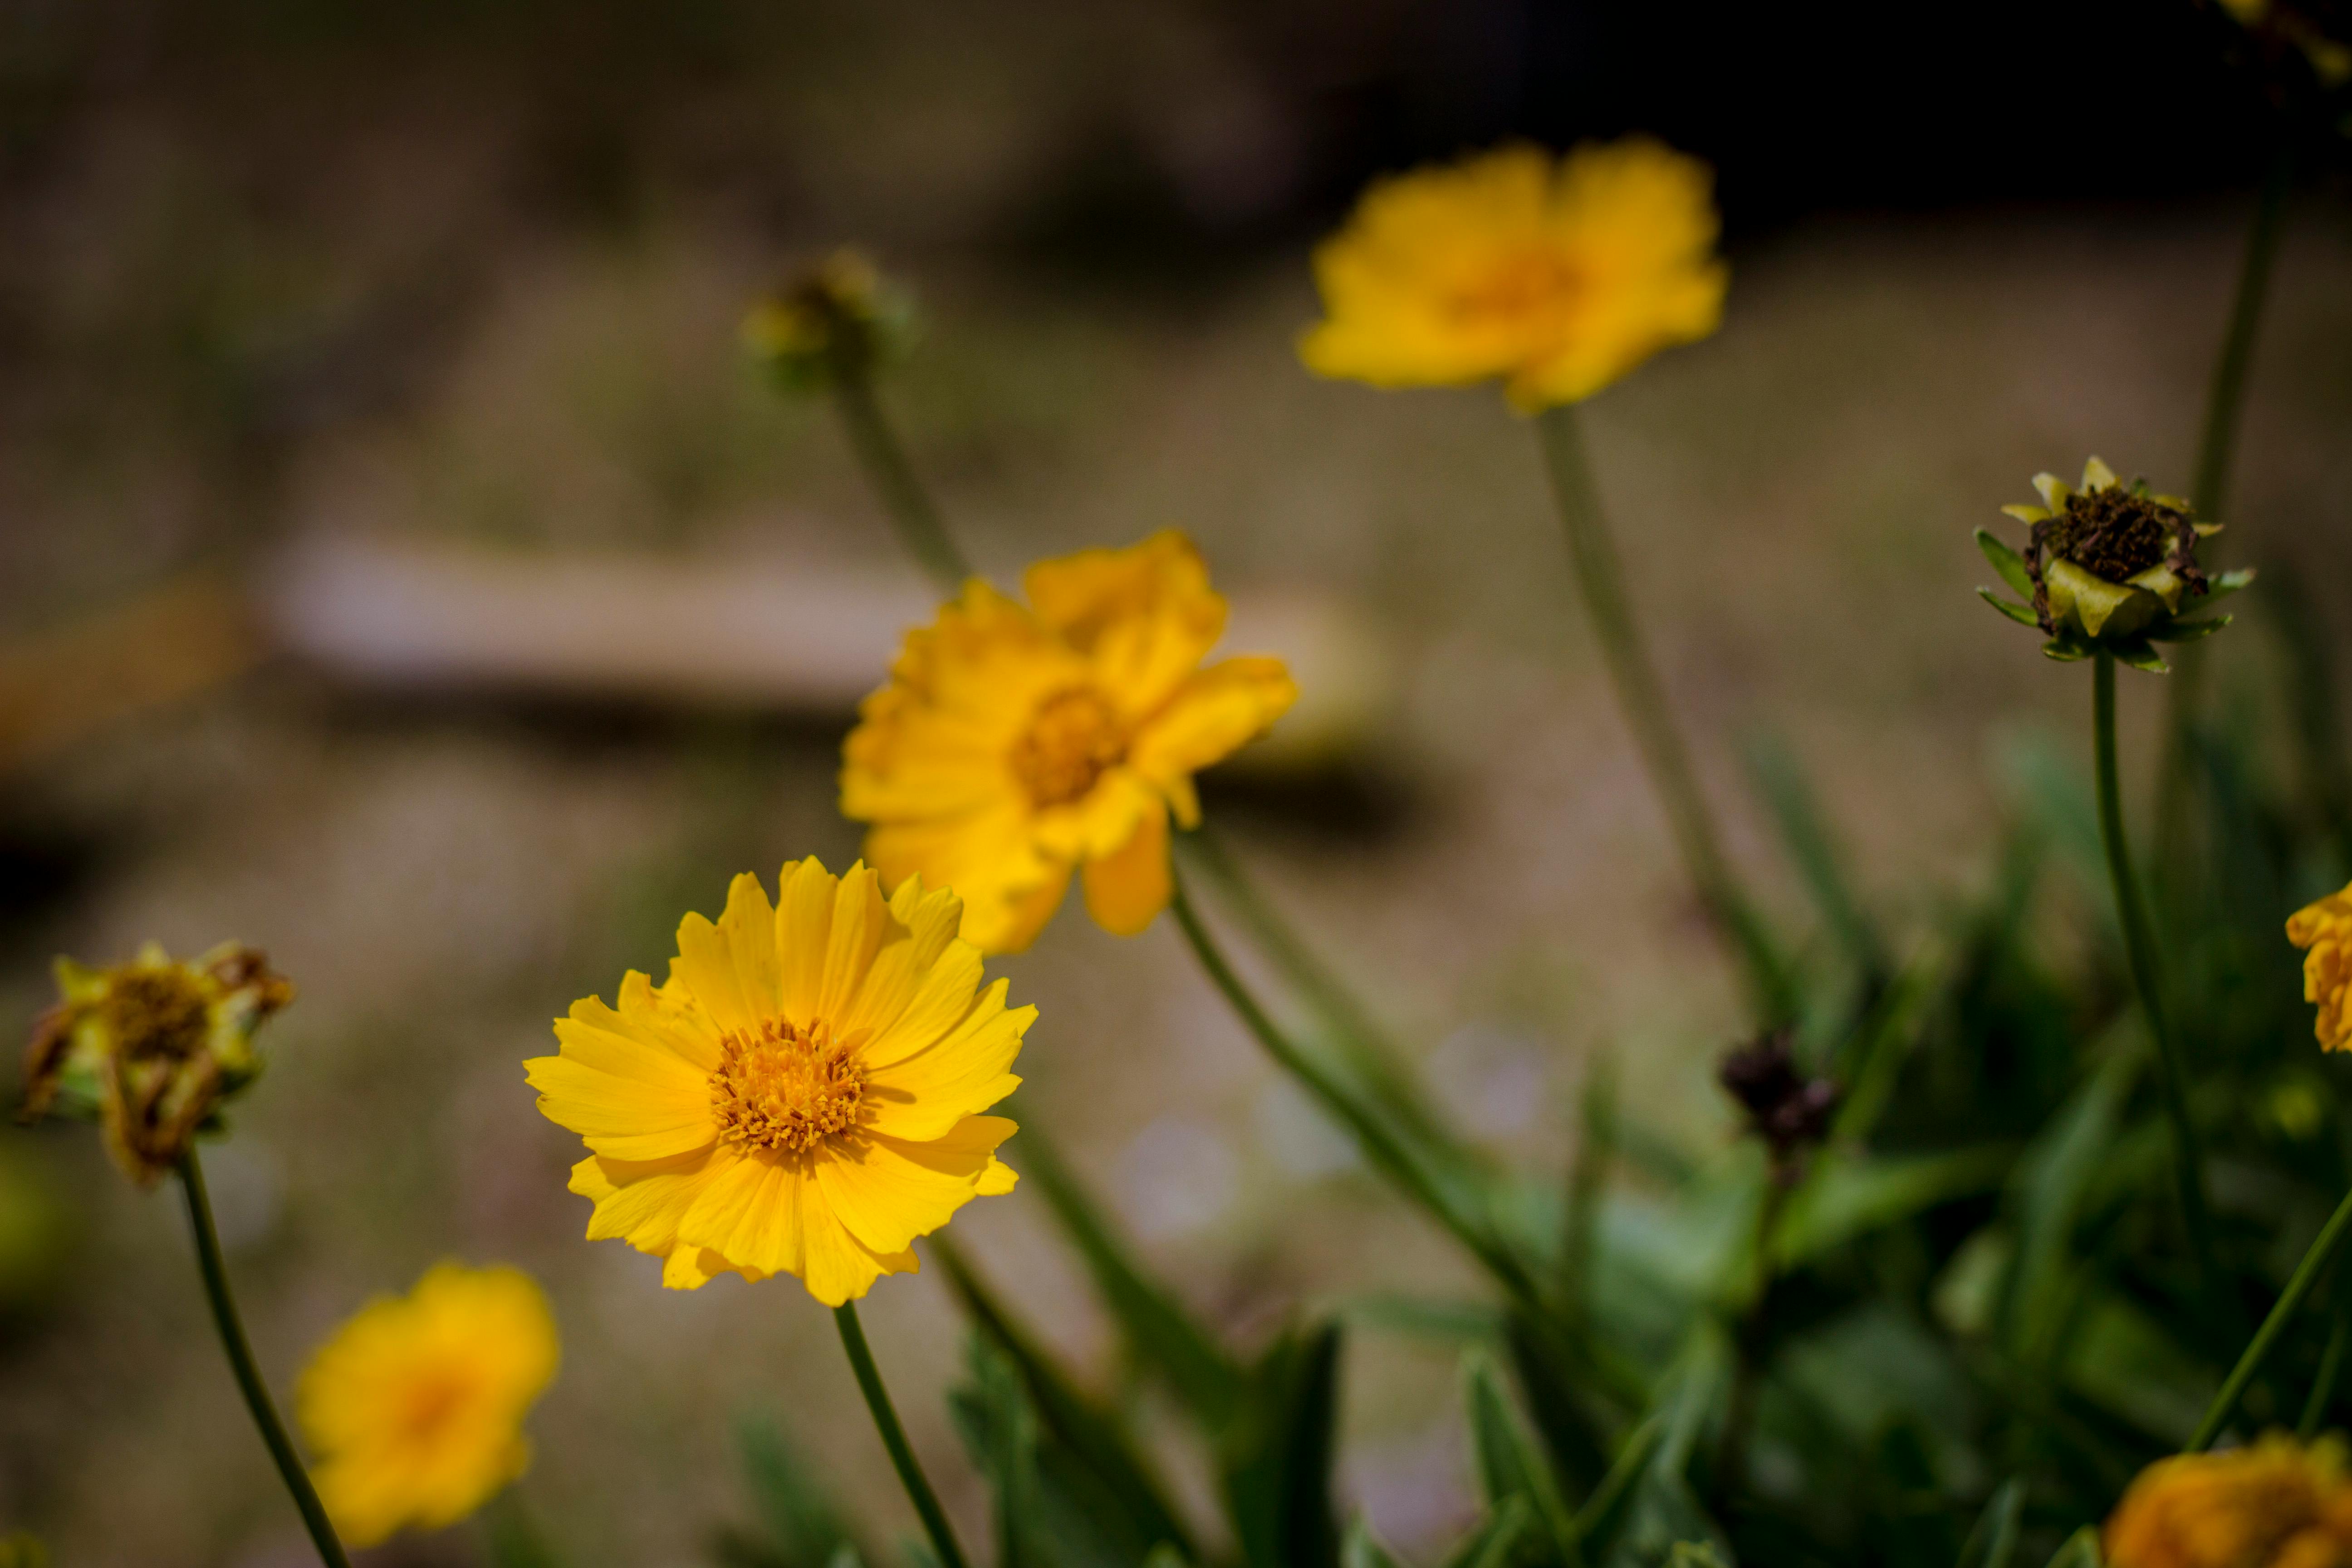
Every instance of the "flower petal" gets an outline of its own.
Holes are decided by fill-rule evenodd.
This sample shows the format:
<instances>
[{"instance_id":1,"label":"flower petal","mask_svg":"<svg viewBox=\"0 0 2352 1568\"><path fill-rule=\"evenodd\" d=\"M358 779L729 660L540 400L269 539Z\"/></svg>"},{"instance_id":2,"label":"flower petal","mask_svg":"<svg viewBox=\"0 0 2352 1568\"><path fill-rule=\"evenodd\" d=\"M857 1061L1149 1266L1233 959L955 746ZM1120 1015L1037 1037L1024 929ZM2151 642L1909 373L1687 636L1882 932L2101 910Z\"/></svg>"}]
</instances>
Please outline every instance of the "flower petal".
<instances>
[{"instance_id":1,"label":"flower petal","mask_svg":"<svg viewBox=\"0 0 2352 1568\"><path fill-rule=\"evenodd\" d=\"M1133 936L1146 929L1171 900L1171 884L1167 810L1163 808L1147 815L1125 847L1108 857L1088 861L1084 868L1084 884L1088 910L1098 923L1118 936Z\"/></svg>"}]
</instances>

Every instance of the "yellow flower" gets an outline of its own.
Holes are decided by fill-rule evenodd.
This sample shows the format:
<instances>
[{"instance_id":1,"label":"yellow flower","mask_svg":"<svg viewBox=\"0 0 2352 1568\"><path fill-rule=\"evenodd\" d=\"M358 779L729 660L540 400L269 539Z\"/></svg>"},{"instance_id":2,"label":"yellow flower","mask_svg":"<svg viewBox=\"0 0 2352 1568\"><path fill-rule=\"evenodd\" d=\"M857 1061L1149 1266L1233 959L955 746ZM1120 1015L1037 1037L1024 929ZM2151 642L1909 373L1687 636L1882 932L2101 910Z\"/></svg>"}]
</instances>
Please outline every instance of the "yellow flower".
<instances>
[{"instance_id":1,"label":"yellow flower","mask_svg":"<svg viewBox=\"0 0 2352 1568\"><path fill-rule=\"evenodd\" d=\"M444 1261L427 1271L408 1296L378 1298L355 1314L313 1356L299 1382L296 1408L310 1445L319 1458L313 1481L338 1531L354 1548L373 1545L404 1526L437 1530L465 1518L524 1471L531 1451L520 1426L553 1375L559 1360L558 1332L542 1291L529 1276L509 1266L476 1269Z\"/></svg>"},{"instance_id":2,"label":"yellow flower","mask_svg":"<svg viewBox=\"0 0 2352 1568\"><path fill-rule=\"evenodd\" d=\"M1025 574L1026 607L975 579L930 626L909 634L887 686L868 698L845 747L841 810L873 826L865 852L888 882L914 876L954 889L964 900L962 936L991 953L1026 948L1059 904L1074 868L1083 867L1088 910L1108 930L1129 935L1146 928L1170 899L1169 816L1190 827L1200 818L1192 775L1259 735L1296 700L1297 689L1278 658L1244 656L1201 668L1223 631L1227 611L1195 549L1180 532L1163 531L1128 550L1094 550L1034 565Z\"/></svg>"},{"instance_id":3,"label":"yellow flower","mask_svg":"<svg viewBox=\"0 0 2352 1568\"><path fill-rule=\"evenodd\" d=\"M864 1295L880 1275L915 1270L911 1241L941 1226L971 1198L1010 1192L1016 1177L992 1152L1016 1128L1006 1119L980 1114L1019 1085L1009 1070L1035 1009L1007 1010L1003 980L981 991L981 953L955 934L963 911L954 894L908 879L886 902L875 874L861 865L837 879L813 858L783 868L774 907L753 875L736 877L719 921L686 916L668 981L657 988L640 972L624 977L617 1010L586 997L554 1025L562 1053L526 1063L544 1115L582 1135L592 1154L573 1167L570 1190L594 1200L589 1239L618 1237L665 1260L664 1285L691 1289L729 1270L754 1280L789 1272L829 1307Z\"/></svg>"},{"instance_id":4,"label":"yellow flower","mask_svg":"<svg viewBox=\"0 0 2352 1568\"><path fill-rule=\"evenodd\" d=\"M2344 889L2315 901L2294 914L2286 923L2286 935L2293 945L2308 951L2305 963L2305 1000L2318 1005L2315 1035L2327 1051L2352 1049L2352 884Z\"/></svg>"},{"instance_id":5,"label":"yellow flower","mask_svg":"<svg viewBox=\"0 0 2352 1568\"><path fill-rule=\"evenodd\" d=\"M2104 1552L2110 1568L2338 1568L2352 1562L2352 1482L2347 1482L2340 1447L2329 1441L2307 1447L2275 1433L2254 1446L2214 1454L2183 1455L2158 1461L2140 1473L2105 1527Z\"/></svg>"},{"instance_id":6,"label":"yellow flower","mask_svg":"<svg viewBox=\"0 0 2352 1568\"><path fill-rule=\"evenodd\" d=\"M1318 248L1313 262L1328 318L1302 337L1300 357L1314 374L1388 387L1467 384L1501 377L1510 403L1523 413L1582 400L1620 379L1661 349L1709 336L1719 323L1727 270L1712 252L1718 230L1706 165L1643 137L1579 148L1559 161L1534 145L1511 145L1448 167L1424 169L1373 184L1344 229Z\"/></svg>"},{"instance_id":7,"label":"yellow flower","mask_svg":"<svg viewBox=\"0 0 2352 1568\"><path fill-rule=\"evenodd\" d=\"M159 946L149 942L130 963L96 970L60 957L54 967L61 1000L37 1021L27 1054L22 1120L31 1121L53 1110L100 1121L109 1150L125 1173L142 1185L167 1173L186 1154L197 1131L214 1124L220 1103L255 1079L260 1069L251 1037L259 1025L291 999L291 986L268 968L264 953L235 943L222 944L190 963L173 960Z\"/></svg>"}]
</instances>

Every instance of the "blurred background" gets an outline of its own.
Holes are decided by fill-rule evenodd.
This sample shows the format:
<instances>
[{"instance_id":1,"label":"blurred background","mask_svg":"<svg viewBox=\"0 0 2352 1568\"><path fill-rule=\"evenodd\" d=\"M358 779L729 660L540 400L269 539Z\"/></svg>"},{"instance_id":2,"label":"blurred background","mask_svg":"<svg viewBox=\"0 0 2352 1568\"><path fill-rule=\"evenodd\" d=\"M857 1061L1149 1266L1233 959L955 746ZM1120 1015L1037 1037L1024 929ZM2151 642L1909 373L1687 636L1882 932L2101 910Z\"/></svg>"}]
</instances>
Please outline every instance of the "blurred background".
<instances>
[{"instance_id":1,"label":"blurred background","mask_svg":"<svg viewBox=\"0 0 2352 1568\"><path fill-rule=\"evenodd\" d=\"M1708 1068L1741 1019L1726 960L1687 894L1574 603L1528 429L1486 393L1387 395L1307 379L1290 345L1315 310L1306 254L1371 174L1493 143L1651 131L1716 163L1735 282L1721 335L1659 360L1590 405L1588 426L1637 595L1738 857L1795 933L1805 921L1748 778L1759 744L1799 757L1878 912L1916 936L1989 870L1990 832L2021 770L2085 767L2086 682L1976 604L1971 527L2090 453L2182 490L2273 121L2189 0L1913 7L1293 1L575 0L0 0L0 1018L23 1030L48 997L48 958L257 942L301 992L265 1037L272 1066L209 1163L247 1316L277 1387L343 1315L445 1256L521 1263L549 1283L567 1342L526 1489L580 1563L696 1563L743 1503L730 1432L746 1413L780 1417L881 1540L909 1523L819 1309L790 1282L663 1293L653 1260L581 1238L586 1205L562 1190L577 1140L538 1117L520 1069L570 1000L665 963L680 913L716 910L733 872L856 849L833 803L838 738L922 598L822 406L782 405L748 370L736 331L748 301L790 268L854 240L919 295L927 335L884 395L977 559L1005 584L1034 556L1186 527L1238 601L1236 631L1297 658L1309 694L1286 734L1212 782L1212 810L1286 907L1418 1049L1448 1110L1541 1180L1565 1168L1586 1064L1613 1052L1637 1117L1703 1156L1731 1127ZM1477 1287L1261 1061L1165 927L1121 942L1066 910L1032 953L996 965L1039 1007L1018 1113L1046 1124L1184 1297L1247 1342L1306 1303ZM308 1552L212 1342L172 1194L130 1192L84 1128L0 1130L0 1526L37 1529L66 1564L293 1565ZM2252 386L2229 552L2301 582L2339 643L2352 602L2352 236L2340 166L2305 158ZM1391 1541L1425 1552L1470 1515L1451 1351L1365 1331L1349 1348L1346 1483ZM929 1275L877 1289L866 1319L931 1469L969 1520L982 1506L938 1397L961 1356L952 1308ZM982 1265L1052 1343L1110 1384L1109 1338L1032 1194L958 1221ZM2212 661L2223 697L2262 689L2275 656L2259 615ZM464 1531L394 1542L375 1563L476 1562ZM2126 742L2146 752L2161 693L2132 679ZM1167 1456L1203 1496L1199 1455Z\"/></svg>"}]
</instances>

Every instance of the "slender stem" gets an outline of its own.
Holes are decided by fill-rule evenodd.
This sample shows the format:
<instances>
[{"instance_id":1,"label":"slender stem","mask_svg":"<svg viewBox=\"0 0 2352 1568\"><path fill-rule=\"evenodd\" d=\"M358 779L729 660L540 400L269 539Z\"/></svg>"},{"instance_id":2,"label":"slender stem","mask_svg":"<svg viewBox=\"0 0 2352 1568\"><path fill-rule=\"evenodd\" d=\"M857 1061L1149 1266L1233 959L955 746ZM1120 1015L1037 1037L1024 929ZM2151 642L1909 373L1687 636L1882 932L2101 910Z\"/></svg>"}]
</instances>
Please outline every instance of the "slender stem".
<instances>
[{"instance_id":1,"label":"slender stem","mask_svg":"<svg viewBox=\"0 0 2352 1568\"><path fill-rule=\"evenodd\" d=\"M945 1513L911 1448L866 1341L854 1301L846 1301L834 1310L841 1341L870 1413L893 1465L929 1538L940 1568L966 1568L966 1561Z\"/></svg>"},{"instance_id":2,"label":"slender stem","mask_svg":"<svg viewBox=\"0 0 2352 1568\"><path fill-rule=\"evenodd\" d=\"M1749 1432L1753 1426L1770 1302L1778 1273L1773 1253L1779 1225L1790 1192L1792 1174L1775 1158L1767 1168L1765 1191L1759 1202L1753 1242L1755 1252L1751 1292L1734 1338L1735 1364L1716 1471L1715 1494L1727 1503L1744 1486Z\"/></svg>"},{"instance_id":3,"label":"slender stem","mask_svg":"<svg viewBox=\"0 0 2352 1568\"><path fill-rule=\"evenodd\" d=\"M562 1568L562 1559L550 1547L530 1510L524 1502L516 1485L509 1485L493 1497L481 1511L480 1521L493 1563L499 1568Z\"/></svg>"},{"instance_id":4,"label":"slender stem","mask_svg":"<svg viewBox=\"0 0 2352 1568\"><path fill-rule=\"evenodd\" d=\"M2352 1303L2338 1301L2319 1367L2297 1427L2298 1437L2306 1442L2315 1436L2333 1400L2347 1348L2347 1331L2352 1331Z\"/></svg>"},{"instance_id":5,"label":"slender stem","mask_svg":"<svg viewBox=\"0 0 2352 1568\"><path fill-rule=\"evenodd\" d=\"M2209 383L2191 496L2196 515L2210 521L2218 518L2227 504L2247 380L2283 235L2293 181L2293 147L2283 144L2267 171L2250 221L2228 324ZM2209 651L2193 643L2177 651L2175 674L2169 685L2165 767L2159 781L2158 842L2169 851L2179 846L2184 833L2190 731L2195 723Z\"/></svg>"},{"instance_id":6,"label":"slender stem","mask_svg":"<svg viewBox=\"0 0 2352 1568\"><path fill-rule=\"evenodd\" d=\"M1756 910L1740 887L1720 847L1720 838L1670 710L1665 693L1639 632L1623 583L1621 561L1607 527L1572 405L1548 410L1538 421L1538 436L1580 588L1626 719L1701 898L1738 944L1757 1005L1769 1024L1783 1021L1796 1010L1791 981Z\"/></svg>"},{"instance_id":7,"label":"slender stem","mask_svg":"<svg viewBox=\"0 0 2352 1568\"><path fill-rule=\"evenodd\" d=\"M2098 812L2102 837L2132 975L2158 1049L2164 1101L2174 1136L2176 1179L2184 1224L2208 1294L2218 1287L2202 1182L2201 1161L2188 1103L2186 1068L2162 992L2162 976L2153 932L2126 842L2121 805L2116 757L2115 664L2112 654L2100 650L2095 658L2094 724Z\"/></svg>"},{"instance_id":8,"label":"slender stem","mask_svg":"<svg viewBox=\"0 0 2352 1568\"><path fill-rule=\"evenodd\" d=\"M1367 1157L1464 1244L1513 1295L1532 1305L1541 1301L1540 1291L1522 1264L1481 1224L1462 1214L1422 1163L1381 1117L1359 1102L1347 1088L1277 1026L1239 976L1199 916L1179 876L1174 881L1170 906L1192 947L1212 980L1268 1055L1345 1126Z\"/></svg>"},{"instance_id":9,"label":"slender stem","mask_svg":"<svg viewBox=\"0 0 2352 1568\"><path fill-rule=\"evenodd\" d=\"M835 403L857 460L904 544L943 595L954 595L972 572L948 531L940 513L915 471L898 438L880 409L870 378L860 373L845 371L835 378Z\"/></svg>"},{"instance_id":10,"label":"slender stem","mask_svg":"<svg viewBox=\"0 0 2352 1568\"><path fill-rule=\"evenodd\" d=\"M2301 1304L2325 1271L2352 1222L2352 1192L2347 1194L2309 1248L2284 1290L2206 1412L2185 1451L2197 1452L2205 1449L2220 1433L2243 1391Z\"/></svg>"},{"instance_id":11,"label":"slender stem","mask_svg":"<svg viewBox=\"0 0 2352 1568\"><path fill-rule=\"evenodd\" d=\"M197 1153L192 1147L178 1166L205 1295L231 1370L256 1424L323 1563L331 1568L349 1568L349 1561L260 1374L233 1297Z\"/></svg>"}]
</instances>

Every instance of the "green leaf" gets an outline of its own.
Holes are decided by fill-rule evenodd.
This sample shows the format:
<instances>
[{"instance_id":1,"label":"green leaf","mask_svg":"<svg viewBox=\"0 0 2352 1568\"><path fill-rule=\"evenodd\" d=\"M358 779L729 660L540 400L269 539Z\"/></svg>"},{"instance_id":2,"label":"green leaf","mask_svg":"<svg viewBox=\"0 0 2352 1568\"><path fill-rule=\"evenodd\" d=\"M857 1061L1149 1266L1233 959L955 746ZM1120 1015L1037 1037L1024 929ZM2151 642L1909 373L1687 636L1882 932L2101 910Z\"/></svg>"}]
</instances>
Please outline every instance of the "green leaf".
<instances>
[{"instance_id":1,"label":"green leaf","mask_svg":"<svg viewBox=\"0 0 2352 1568\"><path fill-rule=\"evenodd\" d=\"M1617 1526L1606 1534L1596 1527L1583 1541L1586 1561L1604 1568L1643 1568L1666 1555L1676 1542L1715 1539L1716 1528L1691 1489L1687 1474L1697 1442L1719 1413L1729 1390L1734 1355L1727 1335L1713 1315L1705 1315L1692 1327L1660 1386L1649 1417L1661 1428L1633 1483Z\"/></svg>"},{"instance_id":2,"label":"green leaf","mask_svg":"<svg viewBox=\"0 0 2352 1568\"><path fill-rule=\"evenodd\" d=\"M745 1543L775 1568L824 1568L840 1549L853 1544L824 1489L815 1481L814 1470L776 1418L766 1414L747 1414L738 1419L736 1433L737 1454L765 1539Z\"/></svg>"},{"instance_id":3,"label":"green leaf","mask_svg":"<svg viewBox=\"0 0 2352 1568\"><path fill-rule=\"evenodd\" d=\"M1665 1413L1654 1410L1630 1432L1610 1468L1576 1516L1572 1525L1578 1541L1596 1555L1604 1554L1623 1525L1636 1483L1640 1480L1666 1429Z\"/></svg>"},{"instance_id":4,"label":"green leaf","mask_svg":"<svg viewBox=\"0 0 2352 1568\"><path fill-rule=\"evenodd\" d=\"M1223 1487L1235 1535L1250 1568L1337 1568L1339 1532L1330 1487L1335 1454L1341 1331L1335 1322L1282 1334L1250 1372L1238 1412L1219 1436L1218 1458Z\"/></svg>"},{"instance_id":5,"label":"green leaf","mask_svg":"<svg viewBox=\"0 0 2352 1568\"><path fill-rule=\"evenodd\" d=\"M1244 1374L1191 1315L1141 1269L1056 1151L1031 1121L1025 1124L1017 1142L1024 1172L1034 1182L1077 1249L1138 1360L1156 1371L1178 1397L1213 1432L1233 1420L1244 1396Z\"/></svg>"},{"instance_id":6,"label":"green leaf","mask_svg":"<svg viewBox=\"0 0 2352 1568\"><path fill-rule=\"evenodd\" d=\"M2164 628L2148 634L2148 641L2170 644L2178 644L2197 641L2212 635L2231 624L2234 617L2229 615L2221 615L2193 620L2170 622Z\"/></svg>"},{"instance_id":7,"label":"green leaf","mask_svg":"<svg viewBox=\"0 0 2352 1568\"><path fill-rule=\"evenodd\" d=\"M2086 1525L2079 1529L2062 1545L2050 1561L2048 1568L2102 1568L2102 1558L2098 1534L2095 1527Z\"/></svg>"},{"instance_id":8,"label":"green leaf","mask_svg":"<svg viewBox=\"0 0 2352 1568\"><path fill-rule=\"evenodd\" d=\"M1367 1521L1360 1514L1349 1524L1342 1548L1341 1558L1342 1568L1405 1568L1404 1564L1373 1535Z\"/></svg>"},{"instance_id":9,"label":"green leaf","mask_svg":"<svg viewBox=\"0 0 2352 1568\"><path fill-rule=\"evenodd\" d=\"M1501 1568L1513 1561L1523 1538L1535 1529L1529 1507L1523 1499L1513 1497L1494 1509L1483 1524L1457 1545L1445 1560L1445 1568Z\"/></svg>"},{"instance_id":10,"label":"green leaf","mask_svg":"<svg viewBox=\"0 0 2352 1568\"><path fill-rule=\"evenodd\" d=\"M1085 1518L1086 1527L1118 1562L1140 1562L1156 1544L1172 1544L1190 1559L1199 1553L1154 1476L1117 1422L1081 1394L1067 1374L1016 1324L950 1237L935 1235L929 1246L975 1327L1019 1374L1043 1429L1039 1463L1059 1503Z\"/></svg>"},{"instance_id":11,"label":"green leaf","mask_svg":"<svg viewBox=\"0 0 2352 1568\"><path fill-rule=\"evenodd\" d=\"M2011 1477L1997 1489L1963 1544L1958 1562L1958 1568L2008 1568L2016 1550L2025 1489L2022 1477Z\"/></svg>"},{"instance_id":12,"label":"green leaf","mask_svg":"<svg viewBox=\"0 0 2352 1568\"><path fill-rule=\"evenodd\" d=\"M2037 1366L2056 1348L2058 1336L2077 1296L2071 1254L2075 1226L2089 1186L2112 1152L2125 1103L2142 1068L2140 1055L2118 1051L2045 1124L2012 1174L2011 1198L2017 1215L2018 1246L1996 1313L1996 1331L2021 1365Z\"/></svg>"},{"instance_id":13,"label":"green leaf","mask_svg":"<svg viewBox=\"0 0 2352 1568\"><path fill-rule=\"evenodd\" d=\"M1845 951L1850 963L1874 985L1883 977L1885 963L1882 942L1863 910L1814 794L1791 750L1774 735L1759 732L1746 749L1750 773L1772 814L1786 847L1823 920Z\"/></svg>"},{"instance_id":14,"label":"green leaf","mask_svg":"<svg viewBox=\"0 0 2352 1568\"><path fill-rule=\"evenodd\" d=\"M1874 1011L1833 1059L1833 1068L1847 1089L1834 1121L1833 1134L1840 1142L1866 1142L1894 1094L1904 1067L1922 1031L1929 1004L1937 994L1949 969L1949 957L1940 945L1930 942L1915 956L1881 997Z\"/></svg>"},{"instance_id":15,"label":"green leaf","mask_svg":"<svg viewBox=\"0 0 2352 1568\"><path fill-rule=\"evenodd\" d=\"M971 1383L950 1394L951 1409L974 1464L987 1477L992 1492L997 1568L1044 1568L1054 1557L1043 1549L1035 1413L1010 1361L977 1333L970 1341Z\"/></svg>"},{"instance_id":16,"label":"green leaf","mask_svg":"<svg viewBox=\"0 0 2352 1568\"><path fill-rule=\"evenodd\" d=\"M1975 531L1974 537L1980 551L2005 584L2031 604L2036 592L2031 574L2021 554L2009 545L1988 529L1980 527Z\"/></svg>"},{"instance_id":17,"label":"green leaf","mask_svg":"<svg viewBox=\"0 0 2352 1568\"><path fill-rule=\"evenodd\" d=\"M1854 1156L1835 1149L1822 1152L1806 1181L1790 1196L1775 1234L1774 1258L1782 1269L1790 1268L1841 1244L1962 1197L1971 1196L1999 1186L2017 1156L2013 1145L1997 1144L1914 1156Z\"/></svg>"},{"instance_id":18,"label":"green leaf","mask_svg":"<svg viewBox=\"0 0 2352 1568\"><path fill-rule=\"evenodd\" d=\"M1349 1326L1433 1341L1486 1342L1499 1341L1505 1330L1505 1319L1502 1310L1488 1303L1423 1298L1392 1292L1380 1292L1345 1299L1336 1310Z\"/></svg>"},{"instance_id":19,"label":"green leaf","mask_svg":"<svg viewBox=\"0 0 2352 1568\"><path fill-rule=\"evenodd\" d=\"M1541 1549L1526 1557L1528 1562L1564 1565L1577 1563L1573 1519L1561 1497L1550 1468L1512 1408L1492 1361L1482 1353L1475 1352L1465 1360L1465 1394L1475 1466L1486 1501L1497 1510L1509 1499L1521 1498L1528 1503L1534 1525L1533 1539Z\"/></svg>"},{"instance_id":20,"label":"green leaf","mask_svg":"<svg viewBox=\"0 0 2352 1568\"><path fill-rule=\"evenodd\" d=\"M2108 650L2118 662L2151 674L2169 674L2169 668L2155 651L2146 637L2142 637L2110 645Z\"/></svg>"},{"instance_id":21,"label":"green leaf","mask_svg":"<svg viewBox=\"0 0 2352 1568\"><path fill-rule=\"evenodd\" d=\"M2000 596L1990 588L1979 586L1975 590L1984 601L2012 621L2038 631L2041 627L2040 617L2027 605L2016 604Z\"/></svg>"}]
</instances>

